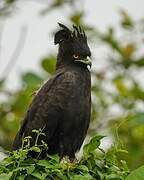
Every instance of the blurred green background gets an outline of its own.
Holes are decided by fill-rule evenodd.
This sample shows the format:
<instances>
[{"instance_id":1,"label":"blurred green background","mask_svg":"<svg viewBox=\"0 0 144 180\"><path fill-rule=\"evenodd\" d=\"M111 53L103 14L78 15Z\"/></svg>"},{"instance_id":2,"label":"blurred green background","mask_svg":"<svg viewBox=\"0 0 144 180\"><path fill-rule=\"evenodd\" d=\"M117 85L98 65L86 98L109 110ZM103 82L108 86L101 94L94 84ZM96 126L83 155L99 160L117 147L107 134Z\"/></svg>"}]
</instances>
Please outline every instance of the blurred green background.
<instances>
[{"instance_id":1,"label":"blurred green background","mask_svg":"<svg viewBox=\"0 0 144 180\"><path fill-rule=\"evenodd\" d=\"M136 168L144 163L144 101L144 77L141 76L144 66L144 50L143 46L144 42L144 20L143 18L136 20L129 15L126 10L121 10L118 12L119 20L116 25L109 26L102 32L98 27L88 22L87 15L84 8L78 6L77 1L67 0L54 0L49 3L45 3L45 8L39 12L41 17L42 18L49 15L55 11L63 10L64 6L70 7L70 15L65 18L69 25L75 24L80 25L85 28L93 54L93 68L91 69L92 79L92 111L91 124L88 133L91 136L97 133L107 136L106 145L107 143L107 148L111 148L111 145L128 150L128 154L124 158L127 162L130 169ZM0 77L0 146L6 150L10 150L11 145L17 131L35 91L55 72L56 53L49 53L45 57L41 58L39 66L39 71L28 71L20 74L20 78L19 87L11 91L7 86L7 75ZM5 21L17 12L16 4L19 2L15 0L1 0L0 5L0 21ZM105 55L101 54L102 58L97 61L95 58L95 50L100 47L105 49ZM100 61L103 61L103 67L99 70L95 68ZM55 30L47 35L52 37ZM9 62L9 68L13 66L13 62Z\"/></svg>"}]
</instances>

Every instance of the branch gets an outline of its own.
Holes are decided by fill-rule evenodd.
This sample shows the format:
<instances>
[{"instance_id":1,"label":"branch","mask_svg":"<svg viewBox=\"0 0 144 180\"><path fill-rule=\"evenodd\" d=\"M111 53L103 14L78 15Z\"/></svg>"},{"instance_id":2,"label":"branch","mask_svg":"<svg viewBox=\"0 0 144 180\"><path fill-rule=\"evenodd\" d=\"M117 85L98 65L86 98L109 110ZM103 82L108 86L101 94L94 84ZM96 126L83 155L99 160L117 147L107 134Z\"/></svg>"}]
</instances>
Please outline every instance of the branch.
<instances>
[{"instance_id":1,"label":"branch","mask_svg":"<svg viewBox=\"0 0 144 180\"><path fill-rule=\"evenodd\" d=\"M17 43L17 45L10 59L3 72L2 71L2 75L4 79L8 77L8 76L12 70L18 59L22 50L24 47L24 46L26 39L27 32L28 30L26 26L23 26L21 30L21 35L20 33L19 39Z\"/></svg>"},{"instance_id":2,"label":"branch","mask_svg":"<svg viewBox=\"0 0 144 180\"><path fill-rule=\"evenodd\" d=\"M1 56L2 42L1 44L2 40L2 35L4 26L2 24L0 27L0 56ZM0 59L1 59L2 58L0 58Z\"/></svg>"}]
</instances>

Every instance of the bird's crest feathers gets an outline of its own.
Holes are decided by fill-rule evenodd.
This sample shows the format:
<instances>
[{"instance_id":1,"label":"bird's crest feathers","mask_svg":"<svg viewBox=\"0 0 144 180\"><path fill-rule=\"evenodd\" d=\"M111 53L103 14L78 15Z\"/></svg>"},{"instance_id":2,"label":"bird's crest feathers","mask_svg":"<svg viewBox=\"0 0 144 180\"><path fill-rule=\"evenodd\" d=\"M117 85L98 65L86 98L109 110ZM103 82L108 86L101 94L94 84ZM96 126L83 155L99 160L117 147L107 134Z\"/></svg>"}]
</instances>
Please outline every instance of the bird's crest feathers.
<instances>
[{"instance_id":1,"label":"bird's crest feathers","mask_svg":"<svg viewBox=\"0 0 144 180\"><path fill-rule=\"evenodd\" d=\"M87 39L86 35L84 31L81 27L82 26L78 26L78 27L74 25L73 24L73 29L74 29L72 33L73 35L73 37L79 38L84 40L88 40Z\"/></svg>"},{"instance_id":2,"label":"bird's crest feathers","mask_svg":"<svg viewBox=\"0 0 144 180\"><path fill-rule=\"evenodd\" d=\"M57 24L61 27L61 30L57 31L59 32L56 32L54 40L55 45L56 44L58 44L64 41L65 40L73 39L77 38L84 41L87 41L87 38L85 33L83 29L79 26L73 25L73 31L69 29L69 28L64 25L60 23Z\"/></svg>"}]
</instances>

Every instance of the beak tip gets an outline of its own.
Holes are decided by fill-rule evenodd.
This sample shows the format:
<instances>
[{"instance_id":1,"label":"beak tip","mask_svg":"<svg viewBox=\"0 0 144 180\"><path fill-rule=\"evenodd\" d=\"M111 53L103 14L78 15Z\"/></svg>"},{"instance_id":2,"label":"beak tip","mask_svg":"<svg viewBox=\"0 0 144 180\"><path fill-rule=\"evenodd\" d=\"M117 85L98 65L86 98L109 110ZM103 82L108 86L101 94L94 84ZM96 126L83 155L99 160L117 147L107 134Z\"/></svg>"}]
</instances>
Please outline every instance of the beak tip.
<instances>
[{"instance_id":1,"label":"beak tip","mask_svg":"<svg viewBox=\"0 0 144 180\"><path fill-rule=\"evenodd\" d=\"M90 68L91 70L92 64L93 63L89 63L88 65Z\"/></svg>"}]
</instances>

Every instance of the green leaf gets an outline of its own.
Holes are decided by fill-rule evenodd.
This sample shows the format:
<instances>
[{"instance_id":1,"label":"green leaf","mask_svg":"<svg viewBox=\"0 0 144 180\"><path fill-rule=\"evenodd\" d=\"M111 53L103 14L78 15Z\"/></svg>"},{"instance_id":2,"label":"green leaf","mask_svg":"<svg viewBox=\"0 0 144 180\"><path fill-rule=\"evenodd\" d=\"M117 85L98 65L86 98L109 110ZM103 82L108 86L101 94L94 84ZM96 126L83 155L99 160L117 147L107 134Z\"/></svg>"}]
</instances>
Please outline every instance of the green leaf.
<instances>
[{"instance_id":1,"label":"green leaf","mask_svg":"<svg viewBox=\"0 0 144 180\"><path fill-rule=\"evenodd\" d=\"M47 155L47 157L54 161L59 162L60 158L59 158L58 154L54 154L56 155Z\"/></svg>"},{"instance_id":2,"label":"green leaf","mask_svg":"<svg viewBox=\"0 0 144 180\"><path fill-rule=\"evenodd\" d=\"M39 152L41 151L39 147L33 146L31 149L32 151Z\"/></svg>"},{"instance_id":3,"label":"green leaf","mask_svg":"<svg viewBox=\"0 0 144 180\"><path fill-rule=\"evenodd\" d=\"M10 180L11 176L12 176L12 172L8 173L4 173L0 175L0 180Z\"/></svg>"},{"instance_id":4,"label":"green leaf","mask_svg":"<svg viewBox=\"0 0 144 180\"><path fill-rule=\"evenodd\" d=\"M55 70L56 62L56 58L53 56L49 56L51 57L44 58L41 63L42 68L47 72L50 74L53 74Z\"/></svg>"},{"instance_id":5,"label":"green leaf","mask_svg":"<svg viewBox=\"0 0 144 180\"><path fill-rule=\"evenodd\" d=\"M14 0L6 0L6 3L11 4L9 3L14 3L16 1Z\"/></svg>"},{"instance_id":6,"label":"green leaf","mask_svg":"<svg viewBox=\"0 0 144 180\"><path fill-rule=\"evenodd\" d=\"M111 173L113 174L107 175L105 179L108 180L125 180L123 179L118 175L116 174Z\"/></svg>"},{"instance_id":7,"label":"green leaf","mask_svg":"<svg viewBox=\"0 0 144 180\"><path fill-rule=\"evenodd\" d=\"M49 169L53 169L54 171L55 168L59 168L60 167L59 160L59 156L56 160L55 158L55 154L54 156L53 154L54 158L52 159L39 160L37 163L39 166L43 166Z\"/></svg>"},{"instance_id":8,"label":"green leaf","mask_svg":"<svg viewBox=\"0 0 144 180\"><path fill-rule=\"evenodd\" d=\"M25 175L21 175L17 178L20 178L17 180L24 180L26 176Z\"/></svg>"},{"instance_id":9,"label":"green leaf","mask_svg":"<svg viewBox=\"0 0 144 180\"><path fill-rule=\"evenodd\" d=\"M121 21L121 25L125 28L132 28L134 25L134 23L132 19L125 10L121 9L123 10L120 10L121 17L122 17Z\"/></svg>"},{"instance_id":10,"label":"green leaf","mask_svg":"<svg viewBox=\"0 0 144 180\"><path fill-rule=\"evenodd\" d=\"M115 86L119 93L123 95L124 96L126 96L128 93L128 88L126 83L123 82L125 81L121 78L117 78L113 80L113 82Z\"/></svg>"},{"instance_id":11,"label":"green leaf","mask_svg":"<svg viewBox=\"0 0 144 180\"><path fill-rule=\"evenodd\" d=\"M37 163L38 165L46 167L50 165L49 164L48 160L39 160Z\"/></svg>"},{"instance_id":12,"label":"green leaf","mask_svg":"<svg viewBox=\"0 0 144 180\"><path fill-rule=\"evenodd\" d=\"M92 180L93 178L89 175L83 175L85 176L81 175L74 175L72 179L73 180Z\"/></svg>"},{"instance_id":13,"label":"green leaf","mask_svg":"<svg viewBox=\"0 0 144 180\"><path fill-rule=\"evenodd\" d=\"M3 79L1 79L0 82L0 88L2 88L4 84L5 80Z\"/></svg>"},{"instance_id":14,"label":"green leaf","mask_svg":"<svg viewBox=\"0 0 144 180\"><path fill-rule=\"evenodd\" d=\"M47 5L49 6L45 8L41 11L41 15L44 15L48 13L52 10L59 7L62 7L65 2L65 0L53 0L52 3L53 4Z\"/></svg>"},{"instance_id":15,"label":"green leaf","mask_svg":"<svg viewBox=\"0 0 144 180\"><path fill-rule=\"evenodd\" d=\"M83 17L84 16L84 12L80 12L82 11L78 12L74 12L74 14L70 16L70 20L71 20L73 24L80 25Z\"/></svg>"},{"instance_id":16,"label":"green leaf","mask_svg":"<svg viewBox=\"0 0 144 180\"><path fill-rule=\"evenodd\" d=\"M22 79L23 81L26 85L31 87L32 86L36 86L42 82L43 80L40 76L35 73L30 72L26 72L28 73L23 74Z\"/></svg>"},{"instance_id":17,"label":"green leaf","mask_svg":"<svg viewBox=\"0 0 144 180\"><path fill-rule=\"evenodd\" d=\"M33 171L31 175L40 180L44 180L45 179L41 173L35 170L34 173Z\"/></svg>"},{"instance_id":18,"label":"green leaf","mask_svg":"<svg viewBox=\"0 0 144 180\"><path fill-rule=\"evenodd\" d=\"M77 169L78 169L85 172L89 172L89 170L87 166L83 165L79 165Z\"/></svg>"},{"instance_id":19,"label":"green leaf","mask_svg":"<svg viewBox=\"0 0 144 180\"><path fill-rule=\"evenodd\" d=\"M116 51L118 53L123 56L123 53L121 45L117 39L114 34L114 32L113 28L110 27L108 30L108 32L103 35L102 33L100 37L102 41L108 44L111 48L112 49Z\"/></svg>"},{"instance_id":20,"label":"green leaf","mask_svg":"<svg viewBox=\"0 0 144 180\"><path fill-rule=\"evenodd\" d=\"M127 58L129 59L133 54L135 51L135 44L131 44L133 43L129 44L128 44L124 47L123 47L122 51L123 49L123 55Z\"/></svg>"},{"instance_id":21,"label":"green leaf","mask_svg":"<svg viewBox=\"0 0 144 180\"><path fill-rule=\"evenodd\" d=\"M127 160L129 154L127 153L129 152L123 149L116 149L115 152L115 154L117 158L119 161L120 162L122 160Z\"/></svg>"},{"instance_id":22,"label":"green leaf","mask_svg":"<svg viewBox=\"0 0 144 180\"><path fill-rule=\"evenodd\" d=\"M129 176L125 179L128 180L144 180L144 165L135 170L130 173L130 175L127 175Z\"/></svg>"},{"instance_id":23,"label":"green leaf","mask_svg":"<svg viewBox=\"0 0 144 180\"><path fill-rule=\"evenodd\" d=\"M138 67L142 67L143 69L144 63L144 57L143 57L139 59L134 62L134 64L138 66Z\"/></svg>"},{"instance_id":24,"label":"green leaf","mask_svg":"<svg viewBox=\"0 0 144 180\"><path fill-rule=\"evenodd\" d=\"M84 147L84 154L87 155L91 153L98 148L100 144L100 140L104 137L106 136L101 136L98 135L94 136L90 141L88 145L87 143Z\"/></svg>"},{"instance_id":25,"label":"green leaf","mask_svg":"<svg viewBox=\"0 0 144 180\"><path fill-rule=\"evenodd\" d=\"M28 174L30 174L34 171L35 167L34 165L30 165L32 166L28 166L26 167L27 173Z\"/></svg>"},{"instance_id":26,"label":"green leaf","mask_svg":"<svg viewBox=\"0 0 144 180\"><path fill-rule=\"evenodd\" d=\"M144 112L138 112L131 118L131 122L132 120L134 124L135 122L135 126L136 124L143 125L144 125Z\"/></svg>"}]
</instances>

